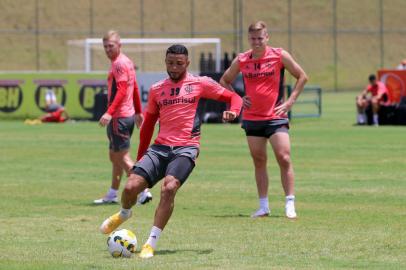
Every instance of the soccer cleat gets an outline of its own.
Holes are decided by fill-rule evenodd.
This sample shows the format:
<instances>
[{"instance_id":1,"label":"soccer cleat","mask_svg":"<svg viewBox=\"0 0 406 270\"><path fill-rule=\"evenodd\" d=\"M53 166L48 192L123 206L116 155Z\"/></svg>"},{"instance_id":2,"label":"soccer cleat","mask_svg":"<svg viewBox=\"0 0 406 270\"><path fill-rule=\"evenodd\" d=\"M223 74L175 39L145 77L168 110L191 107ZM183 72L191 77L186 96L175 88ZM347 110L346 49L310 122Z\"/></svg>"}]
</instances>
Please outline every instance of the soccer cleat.
<instances>
[{"instance_id":1,"label":"soccer cleat","mask_svg":"<svg viewBox=\"0 0 406 270\"><path fill-rule=\"evenodd\" d=\"M120 212L117 213L111 216L104 221L100 227L100 231L104 234L109 234L117 228L125 221L131 217L131 214L126 218L125 219L120 216Z\"/></svg>"},{"instance_id":2,"label":"soccer cleat","mask_svg":"<svg viewBox=\"0 0 406 270\"><path fill-rule=\"evenodd\" d=\"M29 119L26 119L24 122L25 124L32 125L42 124L42 121L39 119L31 119L33 120Z\"/></svg>"},{"instance_id":3,"label":"soccer cleat","mask_svg":"<svg viewBox=\"0 0 406 270\"><path fill-rule=\"evenodd\" d=\"M114 204L118 203L118 199L117 196L112 198L104 197L100 199L97 199L93 201L93 204L97 205L108 204Z\"/></svg>"},{"instance_id":4,"label":"soccer cleat","mask_svg":"<svg viewBox=\"0 0 406 270\"><path fill-rule=\"evenodd\" d=\"M141 192L138 195L137 201L137 205L142 205L148 203L150 201L152 201L152 194L148 191L145 190Z\"/></svg>"},{"instance_id":5,"label":"soccer cleat","mask_svg":"<svg viewBox=\"0 0 406 270\"><path fill-rule=\"evenodd\" d=\"M259 208L256 212L251 215L252 218L266 217L270 215L270 210L268 209Z\"/></svg>"},{"instance_id":6,"label":"soccer cleat","mask_svg":"<svg viewBox=\"0 0 406 270\"><path fill-rule=\"evenodd\" d=\"M146 259L150 258L154 256L154 250L151 245L147 244L144 244L142 247L141 252L140 250L139 257L145 259Z\"/></svg>"},{"instance_id":7,"label":"soccer cleat","mask_svg":"<svg viewBox=\"0 0 406 270\"><path fill-rule=\"evenodd\" d=\"M289 219L296 219L297 217L297 215L295 209L294 201L293 200L289 200L286 202L285 211L286 217Z\"/></svg>"}]
</instances>

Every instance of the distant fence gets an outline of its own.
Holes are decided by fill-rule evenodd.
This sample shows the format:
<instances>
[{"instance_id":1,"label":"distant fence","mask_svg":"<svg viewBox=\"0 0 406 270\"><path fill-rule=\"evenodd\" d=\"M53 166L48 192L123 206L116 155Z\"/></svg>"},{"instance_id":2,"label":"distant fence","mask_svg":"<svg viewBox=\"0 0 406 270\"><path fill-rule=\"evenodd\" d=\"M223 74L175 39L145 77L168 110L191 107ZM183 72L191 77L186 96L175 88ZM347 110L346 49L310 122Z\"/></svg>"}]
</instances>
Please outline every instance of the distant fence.
<instances>
[{"instance_id":1,"label":"distant fence","mask_svg":"<svg viewBox=\"0 0 406 270\"><path fill-rule=\"evenodd\" d=\"M250 23L260 19L266 22L271 33L270 42L272 46L285 48L298 60L310 77L310 83L318 84L325 90L338 90L359 89L367 83L368 75L382 68L394 68L406 54L404 46L406 42L406 25L403 17L406 12L406 0L309 0L305 1L293 0L276 1L266 0L164 0L148 1L144 0L108 1L85 0L81 1L15 0L0 2L3 15L0 19L0 37L5 45L0 52L0 70L7 71L23 70L46 71L67 71L68 61L68 41L87 38L100 38L107 29L117 29L125 38L221 38L223 51L231 55L248 49L246 28ZM140 72L147 72L145 62L149 60L142 57L134 60L139 64ZM102 54L98 57L109 64Z\"/></svg>"},{"instance_id":2,"label":"distant fence","mask_svg":"<svg viewBox=\"0 0 406 270\"><path fill-rule=\"evenodd\" d=\"M302 118L321 117L322 113L322 90L319 86L313 85L307 85L304 89L292 108L288 113L289 119L294 118ZM292 86L288 84L287 89L287 96L290 97L292 90Z\"/></svg>"}]
</instances>

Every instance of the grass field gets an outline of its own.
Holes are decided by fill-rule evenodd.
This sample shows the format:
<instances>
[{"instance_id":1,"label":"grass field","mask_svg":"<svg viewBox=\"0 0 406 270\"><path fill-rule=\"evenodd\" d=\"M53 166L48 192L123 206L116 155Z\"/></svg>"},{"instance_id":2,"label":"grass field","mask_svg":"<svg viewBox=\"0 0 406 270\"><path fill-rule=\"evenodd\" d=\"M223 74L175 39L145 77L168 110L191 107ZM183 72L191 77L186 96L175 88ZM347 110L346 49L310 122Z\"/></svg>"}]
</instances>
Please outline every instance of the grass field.
<instances>
[{"instance_id":1,"label":"grass field","mask_svg":"<svg viewBox=\"0 0 406 270\"><path fill-rule=\"evenodd\" d=\"M201 152L196 168L185 186L179 191L173 216L161 237L156 255L152 260L142 261L137 257L129 259L112 259L106 249L106 237L97 230L103 219L118 210L118 206L93 207L90 202L104 193L109 185L110 165L107 156L107 142L105 131L92 122L81 122L57 125L26 126L22 122L0 121L0 269L406 269L406 190L405 127L354 127L354 93L326 93L323 98L323 117L318 119L297 119L292 121L291 132L293 149L292 156L295 165L298 220L290 221L283 217L283 196L276 165L272 155L269 162L271 180L270 189L271 217L253 221L249 216L257 206L256 192L251 161L242 131L238 125L204 125ZM148 236L159 195L159 186L152 190L154 197L153 203L135 209L135 216L121 227L134 230L141 245ZM137 146L137 135L132 144Z\"/></svg>"}]
</instances>

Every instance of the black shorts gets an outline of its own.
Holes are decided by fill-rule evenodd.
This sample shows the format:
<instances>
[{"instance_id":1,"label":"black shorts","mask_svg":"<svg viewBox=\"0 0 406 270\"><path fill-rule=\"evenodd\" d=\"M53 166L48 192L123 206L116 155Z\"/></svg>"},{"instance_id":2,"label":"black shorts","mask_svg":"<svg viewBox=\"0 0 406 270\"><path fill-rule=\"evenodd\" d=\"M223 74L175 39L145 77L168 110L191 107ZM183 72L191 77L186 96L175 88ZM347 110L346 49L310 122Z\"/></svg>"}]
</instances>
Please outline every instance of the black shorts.
<instances>
[{"instance_id":1,"label":"black shorts","mask_svg":"<svg viewBox=\"0 0 406 270\"><path fill-rule=\"evenodd\" d=\"M242 124L242 128L245 130L246 136L250 136L270 138L271 136L277 132L283 132L288 133L289 129L289 123L287 119L279 119L275 120L259 121L243 120Z\"/></svg>"},{"instance_id":2,"label":"black shorts","mask_svg":"<svg viewBox=\"0 0 406 270\"><path fill-rule=\"evenodd\" d=\"M146 179L150 189L163 178L168 175L173 176L180 181L181 185L185 182L195 166L195 161L199 153L198 147L192 146L178 146L172 147L170 146L153 144L148 148L147 152L134 166L132 170L135 174L139 175Z\"/></svg>"},{"instance_id":3,"label":"black shorts","mask_svg":"<svg viewBox=\"0 0 406 270\"><path fill-rule=\"evenodd\" d=\"M134 116L129 117L119 118L112 118L112 119L107 127L107 135L110 143L109 145L109 149L115 152L126 150L130 148L130 142L132 134L134 129L134 125L135 121Z\"/></svg>"}]
</instances>

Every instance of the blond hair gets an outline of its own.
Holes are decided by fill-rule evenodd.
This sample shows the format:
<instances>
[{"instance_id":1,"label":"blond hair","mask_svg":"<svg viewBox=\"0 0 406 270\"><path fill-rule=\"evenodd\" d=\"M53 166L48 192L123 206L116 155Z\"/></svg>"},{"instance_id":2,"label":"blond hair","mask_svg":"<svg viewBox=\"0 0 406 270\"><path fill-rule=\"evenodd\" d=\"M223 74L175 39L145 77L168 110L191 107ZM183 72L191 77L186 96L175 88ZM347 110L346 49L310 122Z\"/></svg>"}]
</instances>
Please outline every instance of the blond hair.
<instances>
[{"instance_id":1,"label":"blond hair","mask_svg":"<svg viewBox=\"0 0 406 270\"><path fill-rule=\"evenodd\" d=\"M120 40L120 36L118 32L119 31L113 30L109 30L103 37L103 41L106 41L111 39L114 38L119 42Z\"/></svg>"},{"instance_id":2,"label":"blond hair","mask_svg":"<svg viewBox=\"0 0 406 270\"><path fill-rule=\"evenodd\" d=\"M249 33L261 30L265 29L263 30L267 31L267 26L265 22L261 21L256 21L258 22L251 23L248 28L248 31Z\"/></svg>"}]
</instances>

